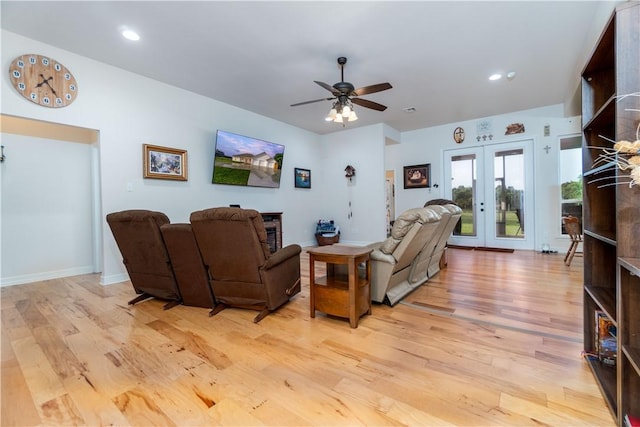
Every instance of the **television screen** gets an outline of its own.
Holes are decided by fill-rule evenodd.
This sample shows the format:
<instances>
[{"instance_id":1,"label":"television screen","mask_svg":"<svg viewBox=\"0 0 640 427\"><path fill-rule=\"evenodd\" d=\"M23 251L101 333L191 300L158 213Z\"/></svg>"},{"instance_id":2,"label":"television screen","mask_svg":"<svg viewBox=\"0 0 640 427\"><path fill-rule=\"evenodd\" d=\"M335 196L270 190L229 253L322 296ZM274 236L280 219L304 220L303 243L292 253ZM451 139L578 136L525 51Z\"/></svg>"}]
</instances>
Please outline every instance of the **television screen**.
<instances>
[{"instance_id":1,"label":"television screen","mask_svg":"<svg viewBox=\"0 0 640 427\"><path fill-rule=\"evenodd\" d=\"M216 140L212 183L219 184L261 187L279 188L284 151L284 145L273 143L224 131L218 130L216 136Z\"/></svg>"}]
</instances>

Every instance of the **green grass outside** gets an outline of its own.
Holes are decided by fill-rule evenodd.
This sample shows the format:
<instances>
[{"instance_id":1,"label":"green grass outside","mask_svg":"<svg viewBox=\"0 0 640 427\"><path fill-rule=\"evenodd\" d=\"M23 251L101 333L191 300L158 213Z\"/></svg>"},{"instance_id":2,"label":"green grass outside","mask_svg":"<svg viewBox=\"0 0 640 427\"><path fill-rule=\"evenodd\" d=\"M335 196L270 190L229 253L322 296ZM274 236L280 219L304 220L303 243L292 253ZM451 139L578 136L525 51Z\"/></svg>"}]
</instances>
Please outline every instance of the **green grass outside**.
<instances>
[{"instance_id":1,"label":"green grass outside","mask_svg":"<svg viewBox=\"0 0 640 427\"><path fill-rule=\"evenodd\" d=\"M518 231L520 225L517 217L515 211L507 211L506 216L506 227L505 236L515 236L517 231L519 236L523 236L524 234L523 230ZM473 221L472 212L468 210L463 210L461 221L462 225L461 230L461 235L472 235L473 231Z\"/></svg>"},{"instance_id":2,"label":"green grass outside","mask_svg":"<svg viewBox=\"0 0 640 427\"><path fill-rule=\"evenodd\" d=\"M214 175L215 180L212 181L215 183L221 184L238 185L247 186L250 170L229 168L214 166Z\"/></svg>"}]
</instances>

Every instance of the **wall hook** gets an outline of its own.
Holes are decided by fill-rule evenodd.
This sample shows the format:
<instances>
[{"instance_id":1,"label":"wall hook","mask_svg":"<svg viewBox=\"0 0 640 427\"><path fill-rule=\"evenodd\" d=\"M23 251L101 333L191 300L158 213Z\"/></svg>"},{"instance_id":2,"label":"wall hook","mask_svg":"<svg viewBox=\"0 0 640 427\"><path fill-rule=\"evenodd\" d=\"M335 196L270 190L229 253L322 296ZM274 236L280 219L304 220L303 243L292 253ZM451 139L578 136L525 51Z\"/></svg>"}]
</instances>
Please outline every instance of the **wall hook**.
<instances>
[{"instance_id":1,"label":"wall hook","mask_svg":"<svg viewBox=\"0 0 640 427\"><path fill-rule=\"evenodd\" d=\"M3 161L7 158L6 157L4 154L4 145L1 145L0 148L0 162L5 162Z\"/></svg>"}]
</instances>

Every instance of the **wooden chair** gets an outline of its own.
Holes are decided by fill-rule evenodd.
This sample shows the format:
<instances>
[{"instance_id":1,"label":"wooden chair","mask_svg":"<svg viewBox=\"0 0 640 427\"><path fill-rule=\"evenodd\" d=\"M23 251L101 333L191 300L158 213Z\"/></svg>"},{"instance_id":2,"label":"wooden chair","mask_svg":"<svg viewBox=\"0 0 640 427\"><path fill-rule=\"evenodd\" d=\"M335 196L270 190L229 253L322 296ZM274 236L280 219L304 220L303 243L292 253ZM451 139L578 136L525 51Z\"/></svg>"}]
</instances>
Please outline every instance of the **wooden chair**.
<instances>
[{"instance_id":1,"label":"wooden chair","mask_svg":"<svg viewBox=\"0 0 640 427\"><path fill-rule=\"evenodd\" d=\"M515 234L516 237L521 231L524 235L524 219L523 215L522 210L521 208L517 208L516 210L515 208L515 213L518 220L519 227Z\"/></svg>"},{"instance_id":2,"label":"wooden chair","mask_svg":"<svg viewBox=\"0 0 640 427\"><path fill-rule=\"evenodd\" d=\"M583 240L578 218L571 216L567 216L562 218L563 224L567 233L571 239L571 243L567 252L564 259L565 265L570 266L571 262L573 258L576 253L578 246Z\"/></svg>"}]
</instances>

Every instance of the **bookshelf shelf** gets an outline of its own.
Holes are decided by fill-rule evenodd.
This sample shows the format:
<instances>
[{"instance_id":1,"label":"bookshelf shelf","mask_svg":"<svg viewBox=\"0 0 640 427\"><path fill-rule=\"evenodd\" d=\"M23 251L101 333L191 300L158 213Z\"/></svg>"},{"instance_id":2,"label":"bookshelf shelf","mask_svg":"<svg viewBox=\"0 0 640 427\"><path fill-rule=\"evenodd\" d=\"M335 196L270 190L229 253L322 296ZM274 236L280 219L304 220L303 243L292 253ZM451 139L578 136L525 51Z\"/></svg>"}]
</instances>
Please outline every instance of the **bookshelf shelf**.
<instances>
[{"instance_id":1,"label":"bookshelf shelf","mask_svg":"<svg viewBox=\"0 0 640 427\"><path fill-rule=\"evenodd\" d=\"M635 276L640 276L640 258L639 258L620 257L619 260L620 265L626 269L631 273L637 275Z\"/></svg>"},{"instance_id":2,"label":"bookshelf shelf","mask_svg":"<svg viewBox=\"0 0 640 427\"><path fill-rule=\"evenodd\" d=\"M614 246L616 245L615 236L615 231L602 231L599 233L589 230L584 230L584 234L590 237L601 241L610 245Z\"/></svg>"},{"instance_id":3,"label":"bookshelf shelf","mask_svg":"<svg viewBox=\"0 0 640 427\"><path fill-rule=\"evenodd\" d=\"M631 348L623 345L622 350L632 366L635 371L637 375L640 375L640 349L635 348Z\"/></svg>"},{"instance_id":4,"label":"bookshelf shelf","mask_svg":"<svg viewBox=\"0 0 640 427\"><path fill-rule=\"evenodd\" d=\"M615 290L607 287L589 286L585 286L585 292L587 292L599 310L604 311L611 320L617 325L616 297Z\"/></svg>"},{"instance_id":5,"label":"bookshelf shelf","mask_svg":"<svg viewBox=\"0 0 640 427\"><path fill-rule=\"evenodd\" d=\"M608 366L604 366L597 360L589 360L589 366L597 381L604 398L614 414L617 410L617 402L616 389L617 385L616 374L616 369Z\"/></svg>"},{"instance_id":6,"label":"bookshelf shelf","mask_svg":"<svg viewBox=\"0 0 640 427\"><path fill-rule=\"evenodd\" d=\"M582 73L583 167L584 285L584 353L596 355L588 357L588 363L619 426L623 426L626 415L640 417L640 257L640 229L637 225L640 211L640 186L625 185L629 171L622 171L610 162L598 162L603 148L613 148L612 141L637 140L636 129L640 121L640 97L619 97L640 91L640 48L637 35L640 31L640 1L630 1L618 5L604 29ZM616 348L614 368L603 361L611 363L612 355L598 356L598 345L601 349ZM596 322L597 313L601 313L602 322Z\"/></svg>"}]
</instances>

